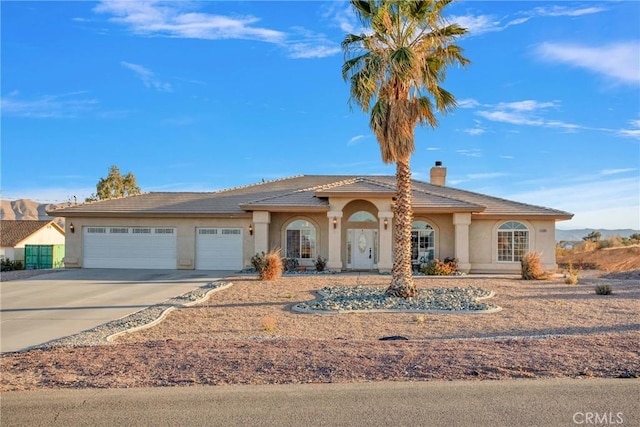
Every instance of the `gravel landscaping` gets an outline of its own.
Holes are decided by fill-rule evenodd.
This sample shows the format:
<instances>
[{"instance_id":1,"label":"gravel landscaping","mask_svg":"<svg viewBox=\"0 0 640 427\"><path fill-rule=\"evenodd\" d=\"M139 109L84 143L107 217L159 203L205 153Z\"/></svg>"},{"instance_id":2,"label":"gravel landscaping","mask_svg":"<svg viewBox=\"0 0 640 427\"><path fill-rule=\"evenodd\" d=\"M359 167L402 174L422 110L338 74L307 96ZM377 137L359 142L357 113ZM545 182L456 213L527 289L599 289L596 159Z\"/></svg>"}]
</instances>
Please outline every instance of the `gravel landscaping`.
<instances>
[{"instance_id":1,"label":"gravel landscaping","mask_svg":"<svg viewBox=\"0 0 640 427\"><path fill-rule=\"evenodd\" d=\"M306 312L325 312L330 313L387 311L392 312L426 312L457 313L490 312L499 311L500 307L487 303L480 303L476 300L493 296L493 292L470 286L463 288L459 287L420 289L416 297L406 299L386 296L384 289L378 288L338 286L334 287L325 287L318 291L320 298L310 302L297 304L292 307L293 311Z\"/></svg>"},{"instance_id":2,"label":"gravel landscaping","mask_svg":"<svg viewBox=\"0 0 640 427\"><path fill-rule=\"evenodd\" d=\"M70 339L25 352L5 354L0 357L0 391L53 388L128 387L242 384L266 384L335 382L539 378L638 378L640 371L640 281L632 279L583 277L577 285L566 285L561 277L540 281L523 281L514 276L416 277L416 283L422 295L431 295L429 307L464 307L464 303L501 307L501 311L479 310L470 315L470 310L416 310L408 306L402 309L356 310L365 289L373 295L364 305L370 306L388 286L390 276L370 274L309 275L297 274L271 282L262 282L255 276L234 276L217 283L218 290L207 284L190 295L180 297L103 326ZM297 312L294 307L326 303L339 294L337 309L352 307L330 315L321 311ZM594 286L608 283L613 289L612 295L595 295ZM159 314L165 318L151 327L139 327ZM105 338L132 326L139 330L118 334L109 342ZM406 340L385 341L381 339L403 336ZM324 290L325 298L318 299L318 291Z\"/></svg>"}]
</instances>

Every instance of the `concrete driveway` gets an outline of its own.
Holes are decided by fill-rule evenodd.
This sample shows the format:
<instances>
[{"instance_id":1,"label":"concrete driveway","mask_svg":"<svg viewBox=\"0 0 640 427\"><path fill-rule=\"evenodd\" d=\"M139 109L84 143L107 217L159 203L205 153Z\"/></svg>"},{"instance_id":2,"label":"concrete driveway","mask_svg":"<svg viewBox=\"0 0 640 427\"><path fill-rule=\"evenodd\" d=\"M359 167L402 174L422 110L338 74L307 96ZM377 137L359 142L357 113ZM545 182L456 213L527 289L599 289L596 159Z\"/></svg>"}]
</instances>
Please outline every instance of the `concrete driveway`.
<instances>
[{"instance_id":1,"label":"concrete driveway","mask_svg":"<svg viewBox=\"0 0 640 427\"><path fill-rule=\"evenodd\" d=\"M128 315L187 292L233 273L229 271L158 270L78 269L56 272L32 277L28 279L0 283L0 352L18 351L59 338L71 335Z\"/></svg>"}]
</instances>

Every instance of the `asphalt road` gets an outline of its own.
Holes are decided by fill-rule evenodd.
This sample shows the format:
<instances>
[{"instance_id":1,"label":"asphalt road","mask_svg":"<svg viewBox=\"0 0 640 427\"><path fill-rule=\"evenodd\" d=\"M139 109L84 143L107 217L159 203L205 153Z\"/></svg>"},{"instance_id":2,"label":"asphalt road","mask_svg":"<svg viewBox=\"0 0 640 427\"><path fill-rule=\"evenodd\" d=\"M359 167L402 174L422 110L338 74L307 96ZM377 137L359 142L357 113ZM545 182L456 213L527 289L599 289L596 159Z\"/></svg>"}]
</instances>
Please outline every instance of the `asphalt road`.
<instances>
[{"instance_id":1,"label":"asphalt road","mask_svg":"<svg viewBox=\"0 0 640 427\"><path fill-rule=\"evenodd\" d=\"M176 296L186 293L211 281L231 273L227 271L157 270L76 269L35 276L25 280L18 280L0 283L0 352L18 351L32 346L77 333L128 315Z\"/></svg>"},{"instance_id":2,"label":"asphalt road","mask_svg":"<svg viewBox=\"0 0 640 427\"><path fill-rule=\"evenodd\" d=\"M450 426L462 427L493 426L580 426L601 425L640 426L640 380L634 379L542 380L423 382L249 386L188 387L132 389L98 389L10 392L1 394L1 423L3 427L16 426L136 426L146 425L189 426Z\"/></svg>"}]
</instances>

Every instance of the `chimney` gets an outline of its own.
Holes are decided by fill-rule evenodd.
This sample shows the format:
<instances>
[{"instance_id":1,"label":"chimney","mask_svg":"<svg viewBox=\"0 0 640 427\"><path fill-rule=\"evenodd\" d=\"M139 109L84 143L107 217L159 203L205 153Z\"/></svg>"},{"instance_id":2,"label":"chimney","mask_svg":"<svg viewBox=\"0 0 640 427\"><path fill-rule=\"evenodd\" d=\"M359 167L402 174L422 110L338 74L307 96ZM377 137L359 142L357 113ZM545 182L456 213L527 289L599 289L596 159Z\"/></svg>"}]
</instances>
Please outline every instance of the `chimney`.
<instances>
[{"instance_id":1,"label":"chimney","mask_svg":"<svg viewBox=\"0 0 640 427\"><path fill-rule=\"evenodd\" d=\"M430 183L434 185L445 186L446 178L446 167L443 167L441 161L436 161L435 166L431 168L430 173Z\"/></svg>"}]
</instances>

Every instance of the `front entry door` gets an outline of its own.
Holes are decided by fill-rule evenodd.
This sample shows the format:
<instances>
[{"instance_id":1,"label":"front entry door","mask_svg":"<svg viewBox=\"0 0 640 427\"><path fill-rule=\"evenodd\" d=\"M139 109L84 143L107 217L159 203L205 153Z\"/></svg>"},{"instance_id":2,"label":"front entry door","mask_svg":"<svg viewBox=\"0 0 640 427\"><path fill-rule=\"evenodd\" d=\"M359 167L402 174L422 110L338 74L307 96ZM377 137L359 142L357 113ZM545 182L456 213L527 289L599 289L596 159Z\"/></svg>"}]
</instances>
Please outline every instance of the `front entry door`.
<instances>
[{"instance_id":1,"label":"front entry door","mask_svg":"<svg viewBox=\"0 0 640 427\"><path fill-rule=\"evenodd\" d=\"M352 259L352 269L373 269L375 262L375 237L377 233L372 229L352 229L351 243Z\"/></svg>"}]
</instances>

